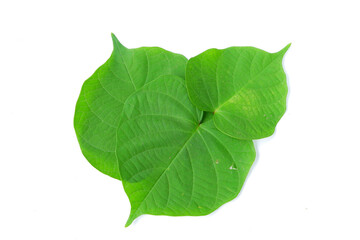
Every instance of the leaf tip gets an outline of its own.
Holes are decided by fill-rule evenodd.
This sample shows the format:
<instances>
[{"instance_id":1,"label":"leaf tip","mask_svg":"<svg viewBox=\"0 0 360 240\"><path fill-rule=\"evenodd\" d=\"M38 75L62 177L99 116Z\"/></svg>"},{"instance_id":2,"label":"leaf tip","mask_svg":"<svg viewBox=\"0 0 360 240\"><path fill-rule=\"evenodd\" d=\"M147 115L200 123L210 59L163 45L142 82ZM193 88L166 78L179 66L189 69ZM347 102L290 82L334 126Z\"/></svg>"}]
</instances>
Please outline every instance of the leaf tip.
<instances>
[{"instance_id":1,"label":"leaf tip","mask_svg":"<svg viewBox=\"0 0 360 240\"><path fill-rule=\"evenodd\" d=\"M113 43L114 49L119 48L117 47L121 48L125 48L125 49L127 48L123 46L113 32L112 34L111 32L111 35Z\"/></svg>"},{"instance_id":2,"label":"leaf tip","mask_svg":"<svg viewBox=\"0 0 360 240\"><path fill-rule=\"evenodd\" d=\"M138 216L135 216L132 214L131 213L125 225L125 228L129 227L136 218Z\"/></svg>"},{"instance_id":3,"label":"leaf tip","mask_svg":"<svg viewBox=\"0 0 360 240\"><path fill-rule=\"evenodd\" d=\"M287 44L284 48L286 52L290 47L292 44L293 43L291 43Z\"/></svg>"},{"instance_id":4,"label":"leaf tip","mask_svg":"<svg viewBox=\"0 0 360 240\"><path fill-rule=\"evenodd\" d=\"M290 44L287 44L284 48L279 51L273 54L283 57L290 47L292 43L288 43Z\"/></svg>"},{"instance_id":5,"label":"leaf tip","mask_svg":"<svg viewBox=\"0 0 360 240\"><path fill-rule=\"evenodd\" d=\"M283 55L284 55L290 47L292 43L290 43L286 45L283 49L278 52Z\"/></svg>"},{"instance_id":6,"label":"leaf tip","mask_svg":"<svg viewBox=\"0 0 360 240\"><path fill-rule=\"evenodd\" d=\"M131 225L135 219L141 215L142 214L138 214L137 211L135 211L132 209L127 221L125 225L125 228Z\"/></svg>"},{"instance_id":7,"label":"leaf tip","mask_svg":"<svg viewBox=\"0 0 360 240\"><path fill-rule=\"evenodd\" d=\"M113 41L113 43L118 42L119 42L119 41L114 33L111 33L111 37Z\"/></svg>"}]
</instances>

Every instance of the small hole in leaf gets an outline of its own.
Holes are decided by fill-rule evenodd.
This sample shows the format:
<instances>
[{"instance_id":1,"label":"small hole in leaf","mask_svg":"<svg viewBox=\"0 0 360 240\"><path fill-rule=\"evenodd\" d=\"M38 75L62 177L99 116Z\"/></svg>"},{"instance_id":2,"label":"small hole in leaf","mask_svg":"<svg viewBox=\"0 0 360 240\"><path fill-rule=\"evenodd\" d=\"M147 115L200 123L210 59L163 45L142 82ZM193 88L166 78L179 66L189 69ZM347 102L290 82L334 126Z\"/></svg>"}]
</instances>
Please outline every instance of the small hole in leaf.
<instances>
[{"instance_id":1,"label":"small hole in leaf","mask_svg":"<svg viewBox=\"0 0 360 240\"><path fill-rule=\"evenodd\" d=\"M237 170L237 168L235 164L232 164L229 168L229 170Z\"/></svg>"}]
</instances>

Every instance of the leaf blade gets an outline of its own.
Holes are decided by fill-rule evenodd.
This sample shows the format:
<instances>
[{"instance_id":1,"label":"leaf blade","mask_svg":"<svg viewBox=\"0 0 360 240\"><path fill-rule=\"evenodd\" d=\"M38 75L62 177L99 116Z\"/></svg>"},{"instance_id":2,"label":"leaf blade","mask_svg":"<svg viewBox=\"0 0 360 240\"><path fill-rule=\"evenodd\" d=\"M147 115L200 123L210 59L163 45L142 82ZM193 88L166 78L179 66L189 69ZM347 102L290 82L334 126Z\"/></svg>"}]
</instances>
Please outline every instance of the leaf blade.
<instances>
[{"instance_id":1,"label":"leaf blade","mask_svg":"<svg viewBox=\"0 0 360 240\"><path fill-rule=\"evenodd\" d=\"M219 130L230 136L241 139L257 139L266 137L272 135L278 122L286 110L286 99L287 91L286 76L282 66L282 60L284 55L290 46L290 44L277 53L268 53L262 50L251 47L233 47L222 50L214 49L210 49L188 61L186 73L186 83L190 98L194 104L202 110L214 113L214 121ZM211 102L211 98L218 99L217 104ZM209 90L212 94L208 94Z\"/></svg>"},{"instance_id":2,"label":"leaf blade","mask_svg":"<svg viewBox=\"0 0 360 240\"><path fill-rule=\"evenodd\" d=\"M129 96L138 89L147 83L164 74L172 74L184 77L187 59L182 55L173 53L157 47L145 47L134 49L128 49L121 44L113 33L112 36L114 50L111 56L89 79L85 81L80 93L75 109L74 126L78 140L83 154L94 167L105 174L117 179L121 179L118 168L115 151L116 145L116 130L119 124L121 114L124 103Z\"/></svg>"},{"instance_id":3,"label":"leaf blade","mask_svg":"<svg viewBox=\"0 0 360 240\"><path fill-rule=\"evenodd\" d=\"M171 76L164 76L163 79L158 79L147 85L128 99L123 110L123 123L119 130L124 133L119 137L117 151L119 166L123 180L123 185L131 203L131 212L126 226L130 225L135 218L143 214L180 216L186 215L195 216L206 215L237 196L255 157L255 152L252 141L244 141L228 137L217 130L211 119L200 124L202 117L200 113L191 103L186 94L186 88L181 79ZM174 102L168 101L168 96L179 98L179 102L191 109L192 114L175 106ZM149 116L165 114L173 116L181 116L191 121L148 117Z\"/></svg>"}]
</instances>

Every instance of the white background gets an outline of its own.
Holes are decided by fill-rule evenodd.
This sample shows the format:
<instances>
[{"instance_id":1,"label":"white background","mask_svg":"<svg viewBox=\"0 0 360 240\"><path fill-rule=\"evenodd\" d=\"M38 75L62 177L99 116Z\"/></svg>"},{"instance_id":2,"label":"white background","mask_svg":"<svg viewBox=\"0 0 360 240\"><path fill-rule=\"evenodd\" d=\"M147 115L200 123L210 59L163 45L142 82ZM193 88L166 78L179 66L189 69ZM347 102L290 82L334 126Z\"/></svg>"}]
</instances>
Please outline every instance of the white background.
<instances>
[{"instance_id":1,"label":"white background","mask_svg":"<svg viewBox=\"0 0 360 240\"><path fill-rule=\"evenodd\" d=\"M72 240L77 239L262 239L360 239L360 158L359 73L360 65L359 6L356 1L275 0L221 1L154 1L77 1L73 0L53 1L11 1L2 0L0 4L0 177L0 239ZM209 48L225 48L231 46L254 46L270 52L278 51L291 42L291 47L283 60L289 86L288 110L278 126L275 136L256 141L258 157L239 196L209 216L191 217L142 216L129 227L123 228L131 208L120 182L100 173L89 164L81 153L73 127L74 107L83 82L110 56L112 49L111 32L115 33L121 42L129 48L144 46L159 46L190 58Z\"/></svg>"}]
</instances>

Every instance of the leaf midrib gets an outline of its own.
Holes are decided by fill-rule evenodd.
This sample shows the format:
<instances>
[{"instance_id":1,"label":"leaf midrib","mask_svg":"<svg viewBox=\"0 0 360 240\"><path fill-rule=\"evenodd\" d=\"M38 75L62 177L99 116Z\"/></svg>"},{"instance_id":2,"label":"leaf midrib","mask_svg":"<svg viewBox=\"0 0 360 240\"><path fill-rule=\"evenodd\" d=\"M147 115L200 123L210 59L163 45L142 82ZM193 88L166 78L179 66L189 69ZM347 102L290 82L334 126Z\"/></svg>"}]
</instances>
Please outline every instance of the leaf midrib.
<instances>
[{"instance_id":1,"label":"leaf midrib","mask_svg":"<svg viewBox=\"0 0 360 240\"><path fill-rule=\"evenodd\" d=\"M134 212L132 210L127 222L125 226L129 226L132 222L137 216L136 214L137 214L140 208L150 194L153 190L157 184L164 175L168 170L173 163L177 157L185 148L188 142L194 137L198 130L201 125L198 125L194 131L184 143L183 145L175 155L170 162L167 168L162 172L158 178L154 183L152 187L143 199L139 205Z\"/></svg>"}]
</instances>

